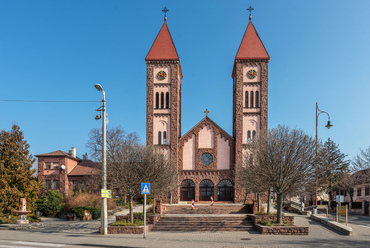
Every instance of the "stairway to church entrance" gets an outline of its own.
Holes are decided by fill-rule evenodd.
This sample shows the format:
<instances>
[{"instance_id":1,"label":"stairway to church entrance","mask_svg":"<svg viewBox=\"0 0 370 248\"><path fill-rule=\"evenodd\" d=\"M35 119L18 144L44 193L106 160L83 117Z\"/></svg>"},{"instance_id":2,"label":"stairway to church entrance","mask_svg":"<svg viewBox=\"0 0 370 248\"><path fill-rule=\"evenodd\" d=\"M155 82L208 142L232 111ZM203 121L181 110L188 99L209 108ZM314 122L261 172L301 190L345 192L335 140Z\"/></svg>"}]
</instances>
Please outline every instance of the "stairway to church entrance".
<instances>
[{"instance_id":1,"label":"stairway to church entrance","mask_svg":"<svg viewBox=\"0 0 370 248\"><path fill-rule=\"evenodd\" d=\"M165 205L166 210L164 211L164 215L154 226L150 231L161 231L182 232L205 231L256 231L256 228L247 214L247 209L245 205L239 204L215 204L213 207L208 204L196 204L194 210L191 210L191 204L185 204L183 205Z\"/></svg>"}]
</instances>

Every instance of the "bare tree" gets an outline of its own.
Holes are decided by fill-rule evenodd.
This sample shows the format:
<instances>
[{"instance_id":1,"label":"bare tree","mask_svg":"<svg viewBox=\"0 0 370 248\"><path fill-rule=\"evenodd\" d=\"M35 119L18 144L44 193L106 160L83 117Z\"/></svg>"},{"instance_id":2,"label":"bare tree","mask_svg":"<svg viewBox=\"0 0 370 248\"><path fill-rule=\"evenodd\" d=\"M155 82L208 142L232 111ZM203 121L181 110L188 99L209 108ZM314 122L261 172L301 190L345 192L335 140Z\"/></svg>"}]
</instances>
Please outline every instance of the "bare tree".
<instances>
[{"instance_id":1,"label":"bare tree","mask_svg":"<svg viewBox=\"0 0 370 248\"><path fill-rule=\"evenodd\" d=\"M314 180L315 170L314 164L315 158L315 141L301 130L297 129L293 129L283 126L278 126L277 128L271 129L266 133L261 133L258 138L251 143L248 148L253 159L244 159L243 165L245 174L243 176L248 184L252 184L252 187L258 189L267 189L272 188L277 195L277 222L282 224L282 218L283 196L288 193L296 191L305 187L310 181Z\"/></svg>"}]
</instances>

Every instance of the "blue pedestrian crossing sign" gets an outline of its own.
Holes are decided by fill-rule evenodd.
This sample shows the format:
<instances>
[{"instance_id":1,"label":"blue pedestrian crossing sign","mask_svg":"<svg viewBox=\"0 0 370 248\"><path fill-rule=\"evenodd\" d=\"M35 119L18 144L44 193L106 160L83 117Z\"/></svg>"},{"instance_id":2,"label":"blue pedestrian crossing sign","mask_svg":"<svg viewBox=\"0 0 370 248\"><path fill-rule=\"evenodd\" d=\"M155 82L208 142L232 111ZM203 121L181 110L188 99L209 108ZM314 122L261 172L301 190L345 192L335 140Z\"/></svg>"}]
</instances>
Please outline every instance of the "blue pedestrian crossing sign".
<instances>
[{"instance_id":1,"label":"blue pedestrian crossing sign","mask_svg":"<svg viewBox=\"0 0 370 248\"><path fill-rule=\"evenodd\" d=\"M141 186L141 193L144 194L150 194L150 183L142 183Z\"/></svg>"}]
</instances>

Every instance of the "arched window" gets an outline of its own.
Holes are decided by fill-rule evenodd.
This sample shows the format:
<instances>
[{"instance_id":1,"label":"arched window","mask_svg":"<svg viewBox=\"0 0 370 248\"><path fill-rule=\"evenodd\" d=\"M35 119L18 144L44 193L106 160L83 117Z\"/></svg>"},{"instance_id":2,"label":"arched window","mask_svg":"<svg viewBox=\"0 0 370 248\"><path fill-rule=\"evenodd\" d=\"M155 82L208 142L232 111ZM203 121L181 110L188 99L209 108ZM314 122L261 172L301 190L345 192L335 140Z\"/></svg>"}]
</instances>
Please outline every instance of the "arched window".
<instances>
[{"instance_id":1,"label":"arched window","mask_svg":"<svg viewBox=\"0 0 370 248\"><path fill-rule=\"evenodd\" d=\"M248 131L247 134L247 143L249 144L251 140L251 131Z\"/></svg>"},{"instance_id":2,"label":"arched window","mask_svg":"<svg viewBox=\"0 0 370 248\"><path fill-rule=\"evenodd\" d=\"M259 106L259 91L256 91L255 94L255 99L256 97L255 102L255 107L258 108Z\"/></svg>"},{"instance_id":3,"label":"arched window","mask_svg":"<svg viewBox=\"0 0 370 248\"><path fill-rule=\"evenodd\" d=\"M181 183L180 198L181 201L190 201L194 199L195 197L195 186L194 182L188 179L186 179Z\"/></svg>"},{"instance_id":4,"label":"arched window","mask_svg":"<svg viewBox=\"0 0 370 248\"><path fill-rule=\"evenodd\" d=\"M163 134L163 144L166 144L166 131L164 131ZM255 131L254 130L254 132L255 132Z\"/></svg>"},{"instance_id":5,"label":"arched window","mask_svg":"<svg viewBox=\"0 0 370 248\"><path fill-rule=\"evenodd\" d=\"M159 94L157 91L156 96L156 109L160 108L159 107Z\"/></svg>"},{"instance_id":6,"label":"arched window","mask_svg":"<svg viewBox=\"0 0 370 248\"><path fill-rule=\"evenodd\" d=\"M250 93L250 101L251 105L250 103L251 106L249 107L253 108L254 106L254 93L252 90Z\"/></svg>"},{"instance_id":7,"label":"arched window","mask_svg":"<svg viewBox=\"0 0 370 248\"><path fill-rule=\"evenodd\" d=\"M252 133L252 138L254 141L255 135L256 137L256 132L255 129Z\"/></svg>"},{"instance_id":8,"label":"arched window","mask_svg":"<svg viewBox=\"0 0 370 248\"><path fill-rule=\"evenodd\" d=\"M162 91L161 96L161 107L163 110L164 106L164 94Z\"/></svg>"},{"instance_id":9,"label":"arched window","mask_svg":"<svg viewBox=\"0 0 370 248\"><path fill-rule=\"evenodd\" d=\"M169 107L169 92L167 92L166 95L166 109L170 108Z\"/></svg>"},{"instance_id":10,"label":"arched window","mask_svg":"<svg viewBox=\"0 0 370 248\"><path fill-rule=\"evenodd\" d=\"M160 130L158 133L158 145L159 145L163 144L161 143L162 139L161 135L162 137L161 133L162 134Z\"/></svg>"},{"instance_id":11,"label":"arched window","mask_svg":"<svg viewBox=\"0 0 370 248\"><path fill-rule=\"evenodd\" d=\"M248 108L249 106L249 94L247 90L245 93L245 108Z\"/></svg>"},{"instance_id":12,"label":"arched window","mask_svg":"<svg viewBox=\"0 0 370 248\"><path fill-rule=\"evenodd\" d=\"M232 183L228 180L222 180L218 185L218 201L232 201L233 199L233 187Z\"/></svg>"}]
</instances>

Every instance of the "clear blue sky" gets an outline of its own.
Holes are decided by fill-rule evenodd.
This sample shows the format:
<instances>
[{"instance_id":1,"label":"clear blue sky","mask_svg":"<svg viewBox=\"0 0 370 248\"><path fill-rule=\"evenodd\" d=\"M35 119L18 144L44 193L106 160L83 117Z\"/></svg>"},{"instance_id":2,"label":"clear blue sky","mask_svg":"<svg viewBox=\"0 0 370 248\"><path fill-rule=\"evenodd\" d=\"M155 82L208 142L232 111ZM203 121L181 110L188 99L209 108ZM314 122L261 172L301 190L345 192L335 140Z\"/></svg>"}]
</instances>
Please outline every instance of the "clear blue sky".
<instances>
[{"instance_id":1,"label":"clear blue sky","mask_svg":"<svg viewBox=\"0 0 370 248\"><path fill-rule=\"evenodd\" d=\"M183 71L182 92L182 135L190 129L204 117L203 111L207 108L211 111L209 117L232 136L232 69L235 56L248 22L248 6L254 7L252 20L271 58L269 65L269 129L281 124L301 128L311 135L315 135L315 102L319 102L319 107L330 114L333 128L329 130L325 128L327 117L321 114L319 121L319 137L325 140L329 137L340 145L341 150L352 158L360 149L370 146L369 114L370 68L368 59L370 54L370 0L346 1L342 0L278 1L273 0L255 1L215 1L155 1L151 0L123 1L100 1L0 0L0 100L38 100L101 101L101 93L94 88L95 83L100 83L106 92L107 106L110 127L120 125L128 132L138 132L144 144L146 125L146 70L145 57L163 23L162 9L166 6L169 10L167 23L179 55ZM77 155L81 157L87 151L85 145L91 128L101 128L101 121L94 121L95 110L100 106L100 102L78 103L36 103L0 101L1 108L0 129L10 130L12 123L18 123L25 135L33 155L59 150L67 151L73 146L77 148Z\"/></svg>"}]
</instances>

